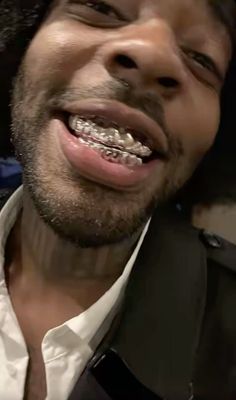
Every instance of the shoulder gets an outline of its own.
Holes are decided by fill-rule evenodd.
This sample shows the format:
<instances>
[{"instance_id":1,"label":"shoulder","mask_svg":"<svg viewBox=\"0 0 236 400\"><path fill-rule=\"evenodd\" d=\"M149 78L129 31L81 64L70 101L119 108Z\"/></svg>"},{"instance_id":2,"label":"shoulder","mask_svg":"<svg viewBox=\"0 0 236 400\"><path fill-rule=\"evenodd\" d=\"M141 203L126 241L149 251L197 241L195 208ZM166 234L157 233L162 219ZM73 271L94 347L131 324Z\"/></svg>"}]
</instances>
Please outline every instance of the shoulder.
<instances>
[{"instance_id":1,"label":"shoulder","mask_svg":"<svg viewBox=\"0 0 236 400\"><path fill-rule=\"evenodd\" d=\"M222 274L227 273L231 273L233 278L236 280L236 245L209 231L196 228L191 225L189 221L182 212L175 208L172 207L159 209L154 213L148 237L152 244L164 239L164 246L170 248L173 242L177 250L176 251L179 255L180 251L186 255L191 255L194 259L200 252L202 255L201 261L206 263L207 268L217 268Z\"/></svg>"},{"instance_id":2,"label":"shoulder","mask_svg":"<svg viewBox=\"0 0 236 400\"><path fill-rule=\"evenodd\" d=\"M206 249L208 264L212 266L215 265L215 267L222 268L222 272L230 272L235 274L235 280L236 278L236 245L211 232L204 230L199 230L199 238L204 245Z\"/></svg>"}]
</instances>

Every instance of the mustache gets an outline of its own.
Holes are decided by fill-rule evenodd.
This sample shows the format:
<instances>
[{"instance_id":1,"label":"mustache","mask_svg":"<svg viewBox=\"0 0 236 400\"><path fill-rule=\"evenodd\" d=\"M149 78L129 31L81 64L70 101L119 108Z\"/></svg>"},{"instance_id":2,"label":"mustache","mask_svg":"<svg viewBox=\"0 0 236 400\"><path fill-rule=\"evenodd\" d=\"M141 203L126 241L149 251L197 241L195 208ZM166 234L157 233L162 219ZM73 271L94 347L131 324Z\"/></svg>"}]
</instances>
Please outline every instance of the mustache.
<instances>
[{"instance_id":1,"label":"mustache","mask_svg":"<svg viewBox=\"0 0 236 400\"><path fill-rule=\"evenodd\" d=\"M144 113L159 125L168 139L170 139L170 134L166 124L165 115L162 103L158 95L150 92L140 93L134 89L127 83L123 81L108 81L102 85L76 88L72 87L68 88L64 88L57 90L53 90L49 96L49 107L56 109L62 109L66 107L66 105L79 100L85 100L93 98L104 100L116 100L128 106L136 109Z\"/></svg>"}]
</instances>

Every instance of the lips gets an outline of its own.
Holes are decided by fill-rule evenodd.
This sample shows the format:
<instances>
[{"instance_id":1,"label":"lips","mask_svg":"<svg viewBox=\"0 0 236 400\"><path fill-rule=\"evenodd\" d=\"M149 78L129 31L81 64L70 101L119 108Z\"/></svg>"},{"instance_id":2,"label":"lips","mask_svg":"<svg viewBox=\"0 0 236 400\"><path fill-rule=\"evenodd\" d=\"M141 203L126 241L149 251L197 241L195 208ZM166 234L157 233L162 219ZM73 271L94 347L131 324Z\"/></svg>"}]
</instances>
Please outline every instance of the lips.
<instances>
[{"instance_id":1,"label":"lips","mask_svg":"<svg viewBox=\"0 0 236 400\"><path fill-rule=\"evenodd\" d=\"M118 190L142 190L153 175L157 167L162 168L167 159L168 141L164 133L159 126L140 111L127 107L121 103L95 100L87 100L65 105L61 111L56 110L56 118L52 119L51 126L52 132L57 132L62 152L69 163L76 172L76 175ZM114 135L110 134L114 128Z\"/></svg>"},{"instance_id":2,"label":"lips","mask_svg":"<svg viewBox=\"0 0 236 400\"><path fill-rule=\"evenodd\" d=\"M159 125L145 114L138 110L126 106L120 102L99 100L95 100L85 101L71 104L65 107L64 111L66 112L67 117L74 116L80 117L86 120L92 120L99 119L103 120L104 127L113 127L124 131L130 134L136 140L140 142L143 146L148 147L151 151L156 153L157 157L167 157L168 151L168 140L165 134Z\"/></svg>"},{"instance_id":3,"label":"lips","mask_svg":"<svg viewBox=\"0 0 236 400\"><path fill-rule=\"evenodd\" d=\"M77 138L79 142L99 152L102 157L107 160L114 163L120 163L129 166L141 165L145 161L151 157L153 153L149 146L145 145L140 141L136 139L136 134L118 126L110 123L100 117L91 116L89 119L71 115L69 118L68 124L72 134Z\"/></svg>"}]
</instances>

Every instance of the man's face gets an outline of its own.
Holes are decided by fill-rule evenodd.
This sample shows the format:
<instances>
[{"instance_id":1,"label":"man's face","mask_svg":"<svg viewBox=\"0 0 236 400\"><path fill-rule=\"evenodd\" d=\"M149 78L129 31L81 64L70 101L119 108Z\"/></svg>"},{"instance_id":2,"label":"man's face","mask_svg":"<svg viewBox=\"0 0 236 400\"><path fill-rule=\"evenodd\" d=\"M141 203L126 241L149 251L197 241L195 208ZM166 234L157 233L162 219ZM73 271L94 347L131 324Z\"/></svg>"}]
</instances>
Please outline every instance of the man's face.
<instances>
[{"instance_id":1,"label":"man's face","mask_svg":"<svg viewBox=\"0 0 236 400\"><path fill-rule=\"evenodd\" d=\"M213 13L206 0L106 0L58 0L53 6L50 14L30 44L15 85L13 105L13 128L15 145L24 167L25 182L40 214L60 235L85 246L100 245L118 241L136 231L150 215L155 205L171 196L187 181L202 158L212 145L218 128L220 116L220 94L231 55L230 39L225 28Z\"/></svg>"}]
</instances>

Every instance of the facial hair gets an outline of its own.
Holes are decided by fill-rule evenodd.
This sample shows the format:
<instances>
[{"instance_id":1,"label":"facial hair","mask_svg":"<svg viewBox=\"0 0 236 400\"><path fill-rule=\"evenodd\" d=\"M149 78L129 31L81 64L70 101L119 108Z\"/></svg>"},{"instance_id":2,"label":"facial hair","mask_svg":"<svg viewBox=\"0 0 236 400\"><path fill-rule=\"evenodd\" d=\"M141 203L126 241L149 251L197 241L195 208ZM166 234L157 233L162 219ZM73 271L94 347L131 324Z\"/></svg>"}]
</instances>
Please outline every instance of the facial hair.
<instances>
[{"instance_id":1,"label":"facial hair","mask_svg":"<svg viewBox=\"0 0 236 400\"><path fill-rule=\"evenodd\" d=\"M140 110L158 121L168 136L168 132L165 125L164 114L161 105L156 96L148 95L139 95L125 82L111 80L100 86L75 88L52 88L45 82L31 82L22 64L14 86L12 116L13 122L12 126L13 140L18 158L23 165L24 175L24 182L40 216L60 237L67 240L80 247L95 247L117 243L135 234L149 218L158 204L164 201L174 193L181 184L177 181L169 179L164 180L158 192L147 188L144 193L125 193L90 181L80 176L67 168L54 157L53 153L48 156L48 149L52 148L54 144L47 129L47 123L50 118L50 110L59 109L63 105L72 101L93 98L97 98L109 100L117 100ZM178 159L184 155L181 143L172 140L171 147L172 157Z\"/></svg>"}]
</instances>

